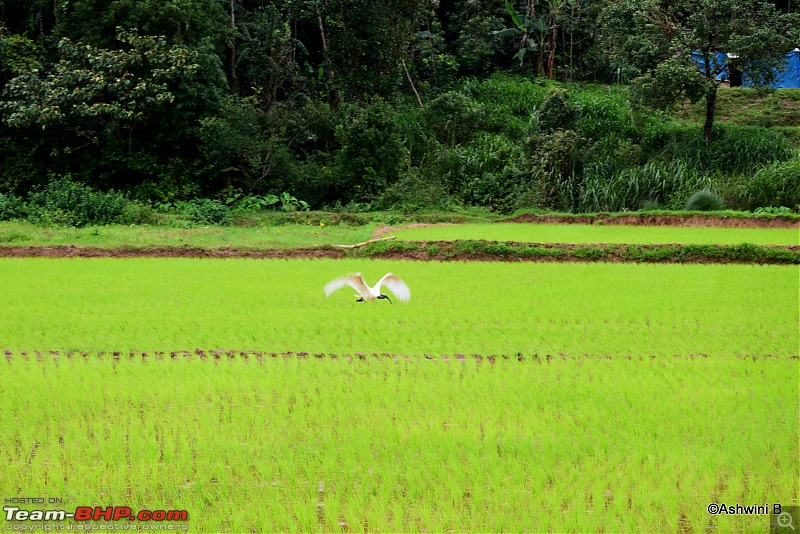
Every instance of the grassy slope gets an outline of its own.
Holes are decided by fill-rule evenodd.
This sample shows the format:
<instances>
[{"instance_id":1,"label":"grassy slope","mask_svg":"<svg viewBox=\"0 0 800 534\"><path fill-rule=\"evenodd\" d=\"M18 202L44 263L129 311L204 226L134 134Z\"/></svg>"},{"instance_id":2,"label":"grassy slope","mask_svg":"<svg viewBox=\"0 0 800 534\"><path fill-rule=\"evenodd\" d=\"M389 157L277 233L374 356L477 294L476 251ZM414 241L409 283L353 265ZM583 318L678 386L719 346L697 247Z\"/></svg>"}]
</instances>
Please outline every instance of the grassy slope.
<instances>
[{"instance_id":1,"label":"grassy slope","mask_svg":"<svg viewBox=\"0 0 800 534\"><path fill-rule=\"evenodd\" d=\"M774 127L783 131L794 145L800 147L800 89L779 89L769 94L759 96L756 90L744 88L727 88L721 87L718 92L718 99L716 107L716 120L722 122L729 122L735 124ZM694 105L686 107L677 114L684 119L700 123L704 122L705 104L702 100Z\"/></svg>"}]
</instances>

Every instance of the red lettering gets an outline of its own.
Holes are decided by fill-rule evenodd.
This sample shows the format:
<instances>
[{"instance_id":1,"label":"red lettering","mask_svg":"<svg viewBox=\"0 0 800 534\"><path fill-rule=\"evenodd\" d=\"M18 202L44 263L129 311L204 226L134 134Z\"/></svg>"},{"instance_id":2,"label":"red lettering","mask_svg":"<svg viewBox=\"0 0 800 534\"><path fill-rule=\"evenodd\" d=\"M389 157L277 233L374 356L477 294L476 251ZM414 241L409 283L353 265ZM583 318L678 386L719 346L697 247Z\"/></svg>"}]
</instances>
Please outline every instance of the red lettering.
<instances>
[{"instance_id":1,"label":"red lettering","mask_svg":"<svg viewBox=\"0 0 800 534\"><path fill-rule=\"evenodd\" d=\"M167 520L172 521L184 521L188 520L188 512L185 510L172 510L167 513Z\"/></svg>"},{"instance_id":2,"label":"red lettering","mask_svg":"<svg viewBox=\"0 0 800 534\"><path fill-rule=\"evenodd\" d=\"M132 512L131 508L127 507L117 507L114 511L113 521L117 521L130 516Z\"/></svg>"},{"instance_id":3,"label":"red lettering","mask_svg":"<svg viewBox=\"0 0 800 534\"><path fill-rule=\"evenodd\" d=\"M100 520L101 518L107 520L107 521L112 519L114 511L113 507L110 506L103 509L99 507L95 507L94 511L93 518L96 521Z\"/></svg>"},{"instance_id":4,"label":"red lettering","mask_svg":"<svg viewBox=\"0 0 800 534\"><path fill-rule=\"evenodd\" d=\"M81 506L76 508L75 514L74 516L74 520L79 521L87 521L92 519L92 508L90 507Z\"/></svg>"}]
</instances>

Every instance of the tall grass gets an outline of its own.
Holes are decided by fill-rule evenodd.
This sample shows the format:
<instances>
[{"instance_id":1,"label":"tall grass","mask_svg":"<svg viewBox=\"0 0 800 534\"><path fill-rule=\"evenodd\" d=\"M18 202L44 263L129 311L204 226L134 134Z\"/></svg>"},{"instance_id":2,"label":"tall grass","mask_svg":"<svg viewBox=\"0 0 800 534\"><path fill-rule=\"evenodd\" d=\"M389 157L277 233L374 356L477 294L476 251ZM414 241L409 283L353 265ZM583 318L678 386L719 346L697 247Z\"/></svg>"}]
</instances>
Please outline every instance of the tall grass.
<instances>
[{"instance_id":1,"label":"tall grass","mask_svg":"<svg viewBox=\"0 0 800 534\"><path fill-rule=\"evenodd\" d=\"M749 208L754 209L760 207L772 206L777 207L783 206L793 208L800 206L800 156L792 160L784 162L776 162L762 166L744 186L743 191L743 196Z\"/></svg>"},{"instance_id":2,"label":"tall grass","mask_svg":"<svg viewBox=\"0 0 800 534\"><path fill-rule=\"evenodd\" d=\"M794 150L788 142L783 134L775 130L760 127L725 124L717 124L714 128L714 140L710 145L706 143L701 126L681 123L667 123L649 126L643 133L642 145L649 156L666 161L680 161L697 173L716 173L752 175L759 166L777 161L785 161L793 156Z\"/></svg>"},{"instance_id":3,"label":"tall grass","mask_svg":"<svg viewBox=\"0 0 800 534\"><path fill-rule=\"evenodd\" d=\"M713 190L716 185L712 177L702 174L683 161L674 161L667 164L663 163L651 162L639 167L620 168L612 164L597 164L587 166L584 172L582 188L580 192L579 209L586 212L636 210L641 209L649 200L674 209L682 209L689 196L699 190Z\"/></svg>"},{"instance_id":4,"label":"tall grass","mask_svg":"<svg viewBox=\"0 0 800 534\"><path fill-rule=\"evenodd\" d=\"M634 114L626 95L618 91L607 90L602 92L578 91L571 93L571 99L576 105L579 111L578 128L585 137L594 140L601 140L610 136L626 139L634 139L637 135L637 128L635 122Z\"/></svg>"}]
</instances>

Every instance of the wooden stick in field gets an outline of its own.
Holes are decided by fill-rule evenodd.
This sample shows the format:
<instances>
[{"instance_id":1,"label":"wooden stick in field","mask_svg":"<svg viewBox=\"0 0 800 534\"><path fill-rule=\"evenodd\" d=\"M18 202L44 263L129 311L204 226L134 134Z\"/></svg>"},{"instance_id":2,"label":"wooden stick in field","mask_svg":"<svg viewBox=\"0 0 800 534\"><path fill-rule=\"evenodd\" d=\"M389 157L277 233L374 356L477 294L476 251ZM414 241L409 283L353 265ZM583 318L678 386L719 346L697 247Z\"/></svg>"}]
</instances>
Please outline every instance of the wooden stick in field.
<instances>
[{"instance_id":1,"label":"wooden stick in field","mask_svg":"<svg viewBox=\"0 0 800 534\"><path fill-rule=\"evenodd\" d=\"M359 243L351 245L334 245L334 246L346 249L351 249L356 248L372 243L376 242L396 239L396 236L391 236L389 237L372 239Z\"/></svg>"}]
</instances>

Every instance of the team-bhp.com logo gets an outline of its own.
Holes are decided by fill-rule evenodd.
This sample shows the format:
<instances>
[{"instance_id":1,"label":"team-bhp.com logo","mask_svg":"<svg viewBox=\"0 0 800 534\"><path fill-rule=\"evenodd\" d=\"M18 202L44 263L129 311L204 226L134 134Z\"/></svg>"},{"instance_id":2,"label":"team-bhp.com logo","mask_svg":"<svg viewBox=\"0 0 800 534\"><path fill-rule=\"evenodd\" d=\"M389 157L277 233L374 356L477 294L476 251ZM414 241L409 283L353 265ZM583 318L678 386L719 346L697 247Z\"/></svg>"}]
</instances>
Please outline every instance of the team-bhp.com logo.
<instances>
[{"instance_id":1,"label":"team-bhp.com logo","mask_svg":"<svg viewBox=\"0 0 800 534\"><path fill-rule=\"evenodd\" d=\"M63 521L69 519L76 521L120 521L124 520L133 521L153 521L157 522L184 521L188 520L188 512L184 510L143 510L135 512L129 507L122 506L118 507L109 506L104 508L83 506L76 507L75 511L57 510L25 510L12 506L5 506L4 509L6 521Z\"/></svg>"}]
</instances>

